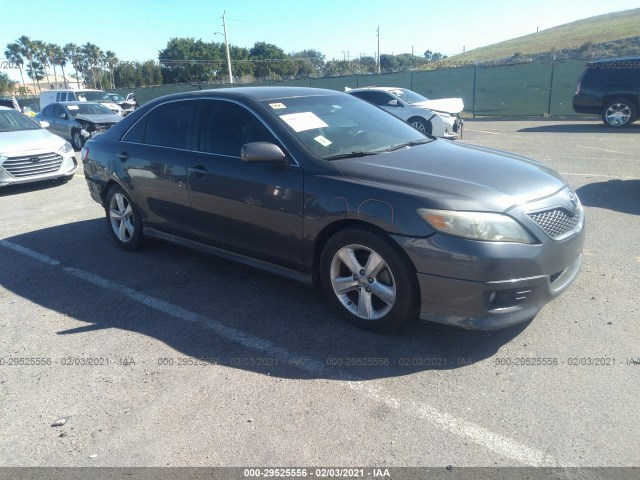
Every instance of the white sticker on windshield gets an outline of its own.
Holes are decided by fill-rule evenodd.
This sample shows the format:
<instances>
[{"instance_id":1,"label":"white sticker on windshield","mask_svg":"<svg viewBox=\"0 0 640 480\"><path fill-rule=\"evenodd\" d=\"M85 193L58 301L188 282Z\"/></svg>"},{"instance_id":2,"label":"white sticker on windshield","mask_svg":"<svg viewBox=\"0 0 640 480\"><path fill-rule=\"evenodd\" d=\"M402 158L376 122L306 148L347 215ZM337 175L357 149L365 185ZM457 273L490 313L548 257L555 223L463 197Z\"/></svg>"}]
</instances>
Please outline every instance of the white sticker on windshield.
<instances>
[{"instance_id":1,"label":"white sticker on windshield","mask_svg":"<svg viewBox=\"0 0 640 480\"><path fill-rule=\"evenodd\" d=\"M314 138L314 140L322 145L322 146L327 147L333 143L325 137L321 135L318 136Z\"/></svg>"},{"instance_id":2,"label":"white sticker on windshield","mask_svg":"<svg viewBox=\"0 0 640 480\"><path fill-rule=\"evenodd\" d=\"M286 109L286 106L282 103L271 103L269 104L272 109Z\"/></svg>"},{"instance_id":3,"label":"white sticker on windshield","mask_svg":"<svg viewBox=\"0 0 640 480\"><path fill-rule=\"evenodd\" d=\"M280 116L287 124L297 132L300 132L320 128L328 127L328 125L312 112L300 112L302 113L289 114Z\"/></svg>"},{"instance_id":4,"label":"white sticker on windshield","mask_svg":"<svg viewBox=\"0 0 640 480\"><path fill-rule=\"evenodd\" d=\"M75 105L69 105L66 107L70 110L79 110L79 106Z\"/></svg>"}]
</instances>

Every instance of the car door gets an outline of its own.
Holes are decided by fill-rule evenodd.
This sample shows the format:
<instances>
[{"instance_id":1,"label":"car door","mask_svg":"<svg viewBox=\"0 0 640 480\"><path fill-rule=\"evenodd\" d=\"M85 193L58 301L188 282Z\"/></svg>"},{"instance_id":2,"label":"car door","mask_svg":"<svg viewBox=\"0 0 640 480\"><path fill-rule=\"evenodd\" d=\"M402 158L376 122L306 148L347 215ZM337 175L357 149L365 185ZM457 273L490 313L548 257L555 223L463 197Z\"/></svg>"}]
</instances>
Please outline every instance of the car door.
<instances>
[{"instance_id":1,"label":"car door","mask_svg":"<svg viewBox=\"0 0 640 480\"><path fill-rule=\"evenodd\" d=\"M65 113L62 107L59 104L55 103L46 107L43 111L42 115L42 119L49 123L49 127L47 128L50 132L68 139L69 135L64 133L64 129L62 123L65 121L62 117Z\"/></svg>"},{"instance_id":2,"label":"car door","mask_svg":"<svg viewBox=\"0 0 640 480\"><path fill-rule=\"evenodd\" d=\"M132 126L118 144L117 154L114 160L114 172L127 188L141 212L141 216L145 225L161 231L177 235L184 235L186 230L185 221L189 208L189 196L187 186L187 164L197 102L196 100L181 100L164 103L153 109Z\"/></svg>"},{"instance_id":3,"label":"car door","mask_svg":"<svg viewBox=\"0 0 640 480\"><path fill-rule=\"evenodd\" d=\"M243 144L258 141L266 141L282 146L261 120L245 107L231 101L208 99L201 101L198 116L198 125L189 162L188 180L192 210L189 221L194 233L201 241L243 254L293 268L299 267L302 253L301 240L303 216L303 170L291 157L287 164L249 163L241 160L241 148Z\"/></svg>"}]
</instances>

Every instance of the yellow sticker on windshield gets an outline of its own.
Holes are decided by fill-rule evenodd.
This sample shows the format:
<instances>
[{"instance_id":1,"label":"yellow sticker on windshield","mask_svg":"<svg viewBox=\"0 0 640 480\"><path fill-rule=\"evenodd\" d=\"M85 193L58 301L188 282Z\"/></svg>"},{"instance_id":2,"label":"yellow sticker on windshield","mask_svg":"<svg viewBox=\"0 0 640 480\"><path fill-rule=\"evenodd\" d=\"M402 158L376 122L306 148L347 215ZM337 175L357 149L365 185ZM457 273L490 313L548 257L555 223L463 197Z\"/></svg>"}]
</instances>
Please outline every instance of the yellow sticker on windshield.
<instances>
[{"instance_id":1,"label":"yellow sticker on windshield","mask_svg":"<svg viewBox=\"0 0 640 480\"><path fill-rule=\"evenodd\" d=\"M272 109L286 109L286 106L282 103L272 103L268 105L270 105Z\"/></svg>"}]
</instances>

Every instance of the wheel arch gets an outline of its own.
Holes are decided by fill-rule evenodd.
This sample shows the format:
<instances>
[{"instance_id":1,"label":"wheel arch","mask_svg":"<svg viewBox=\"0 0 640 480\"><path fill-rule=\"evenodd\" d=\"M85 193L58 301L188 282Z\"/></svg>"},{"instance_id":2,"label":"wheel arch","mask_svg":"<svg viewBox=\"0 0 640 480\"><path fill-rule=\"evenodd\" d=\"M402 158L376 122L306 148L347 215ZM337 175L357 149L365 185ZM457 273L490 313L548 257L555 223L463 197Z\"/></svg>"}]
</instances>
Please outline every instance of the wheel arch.
<instances>
[{"instance_id":1,"label":"wheel arch","mask_svg":"<svg viewBox=\"0 0 640 480\"><path fill-rule=\"evenodd\" d=\"M607 104L613 101L618 99L627 100L631 102L635 106L637 115L640 108L640 95L634 95L627 93L609 93L604 96L603 100L601 113L604 113L606 108Z\"/></svg>"},{"instance_id":2,"label":"wheel arch","mask_svg":"<svg viewBox=\"0 0 640 480\"><path fill-rule=\"evenodd\" d=\"M319 275L321 255L329 239L338 232L347 228L357 227L384 235L389 238L389 242L393 247L411 268L416 273L415 266L406 253L388 236L388 232L376 225L372 223L358 219L341 219L326 225L317 235L313 244L313 248L311 268L313 286L320 286L320 277Z\"/></svg>"}]
</instances>

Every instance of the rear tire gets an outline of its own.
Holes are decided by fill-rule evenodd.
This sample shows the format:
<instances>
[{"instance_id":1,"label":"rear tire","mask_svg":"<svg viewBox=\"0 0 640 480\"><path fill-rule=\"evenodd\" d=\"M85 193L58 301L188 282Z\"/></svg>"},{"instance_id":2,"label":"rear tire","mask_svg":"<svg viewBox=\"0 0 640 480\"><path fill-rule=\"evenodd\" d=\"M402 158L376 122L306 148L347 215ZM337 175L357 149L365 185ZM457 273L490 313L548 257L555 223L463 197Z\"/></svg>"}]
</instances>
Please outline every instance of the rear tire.
<instances>
[{"instance_id":1,"label":"rear tire","mask_svg":"<svg viewBox=\"0 0 640 480\"><path fill-rule=\"evenodd\" d=\"M143 240L142 225L137 208L128 195L120 186L113 185L107 195L105 205L106 220L111 234L120 248L129 251L134 251L140 248Z\"/></svg>"},{"instance_id":2,"label":"rear tire","mask_svg":"<svg viewBox=\"0 0 640 480\"><path fill-rule=\"evenodd\" d=\"M420 294L415 272L408 259L404 258L393 243L383 234L371 229L359 227L349 227L334 234L326 244L321 255L319 272L322 287L331 305L349 322L361 328L378 332L392 331L418 318Z\"/></svg>"},{"instance_id":3,"label":"rear tire","mask_svg":"<svg viewBox=\"0 0 640 480\"><path fill-rule=\"evenodd\" d=\"M614 128L622 128L627 127L636 120L637 112L635 105L627 99L623 98L618 98L611 101L606 104L603 110L602 117L603 122L606 126Z\"/></svg>"}]
</instances>

